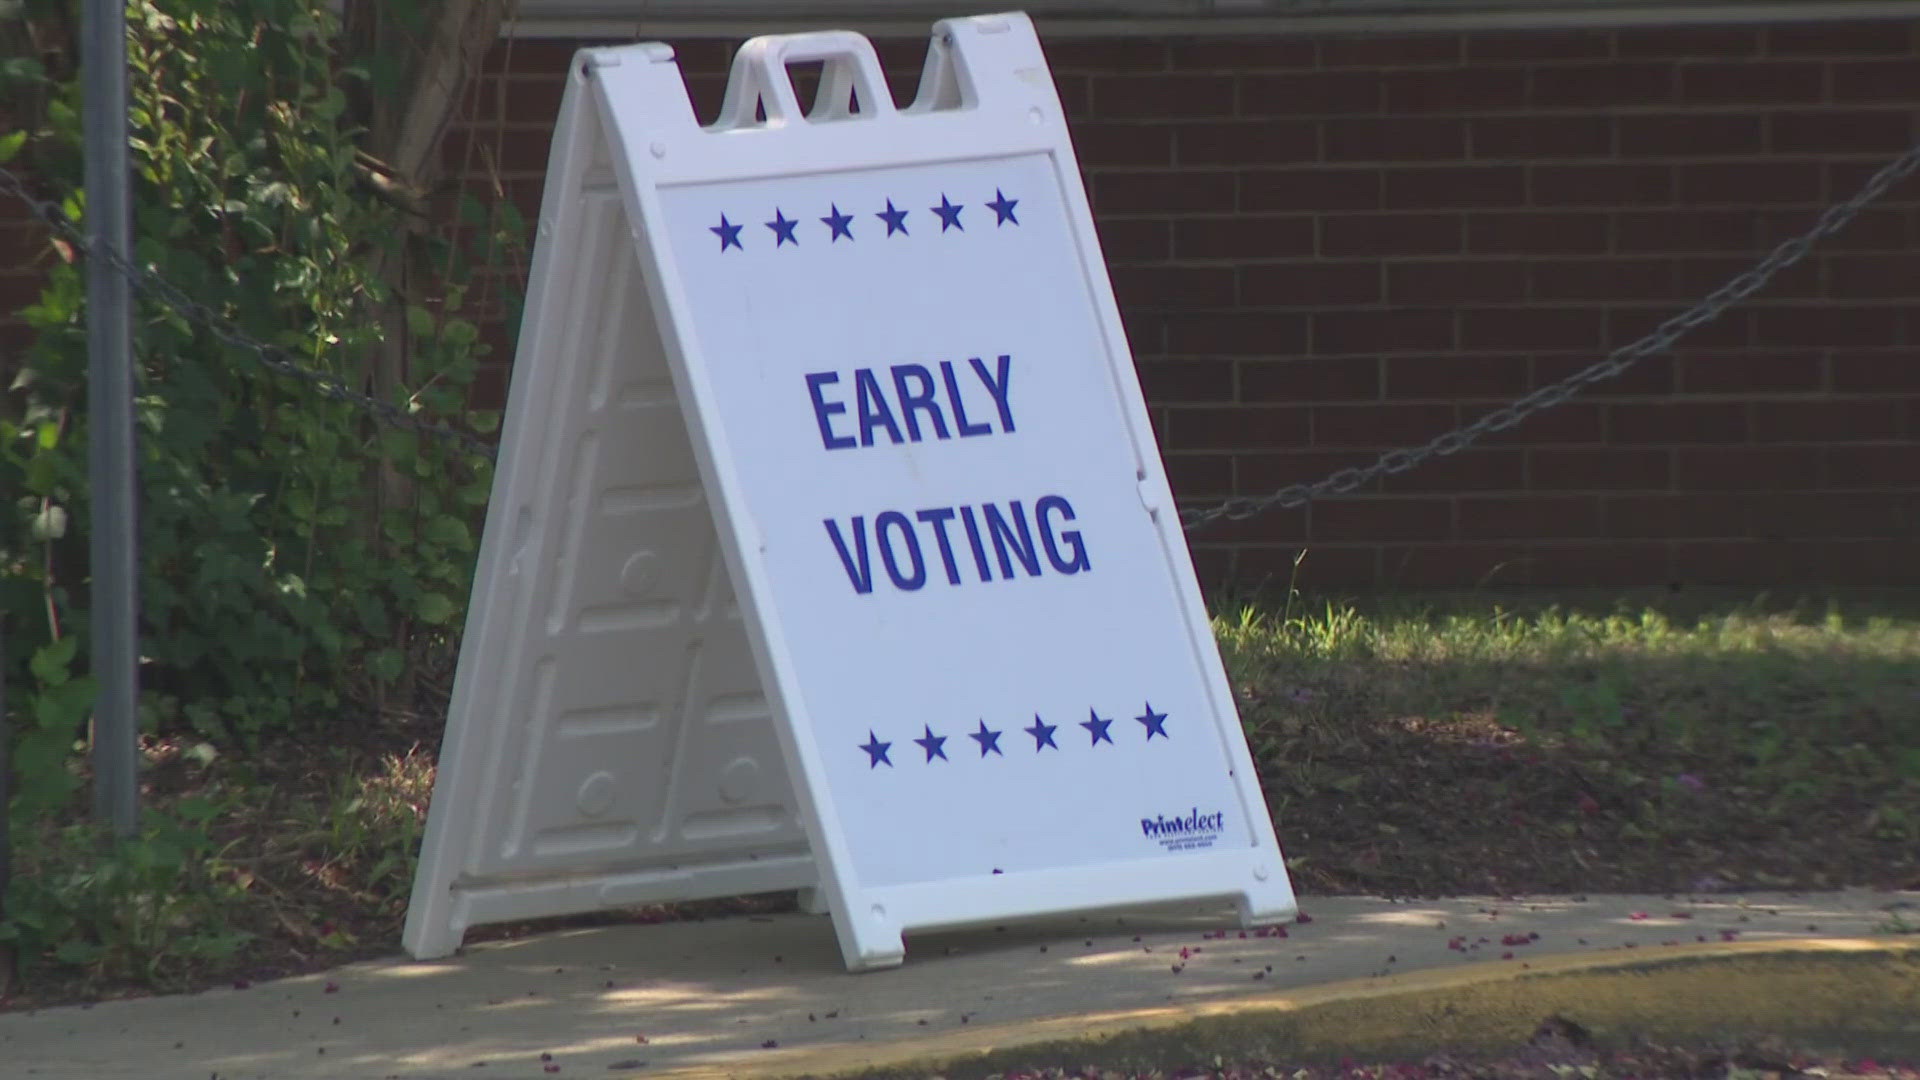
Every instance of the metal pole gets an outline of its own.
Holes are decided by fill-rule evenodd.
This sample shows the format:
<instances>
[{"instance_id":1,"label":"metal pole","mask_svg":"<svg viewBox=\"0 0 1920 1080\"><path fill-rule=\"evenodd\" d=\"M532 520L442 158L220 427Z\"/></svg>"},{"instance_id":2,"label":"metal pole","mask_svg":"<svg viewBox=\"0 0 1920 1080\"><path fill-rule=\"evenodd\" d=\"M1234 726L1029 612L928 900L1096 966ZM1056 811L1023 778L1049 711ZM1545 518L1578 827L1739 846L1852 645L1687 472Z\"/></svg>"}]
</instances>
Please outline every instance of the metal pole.
<instances>
[{"instance_id":1,"label":"metal pole","mask_svg":"<svg viewBox=\"0 0 1920 1080\"><path fill-rule=\"evenodd\" d=\"M91 665L98 687L93 732L94 812L119 837L132 836L137 824L137 536L130 283L113 261L130 257L131 225L127 101L125 0L85 0L83 19L84 137L86 217L90 255L87 261L91 518Z\"/></svg>"}]
</instances>

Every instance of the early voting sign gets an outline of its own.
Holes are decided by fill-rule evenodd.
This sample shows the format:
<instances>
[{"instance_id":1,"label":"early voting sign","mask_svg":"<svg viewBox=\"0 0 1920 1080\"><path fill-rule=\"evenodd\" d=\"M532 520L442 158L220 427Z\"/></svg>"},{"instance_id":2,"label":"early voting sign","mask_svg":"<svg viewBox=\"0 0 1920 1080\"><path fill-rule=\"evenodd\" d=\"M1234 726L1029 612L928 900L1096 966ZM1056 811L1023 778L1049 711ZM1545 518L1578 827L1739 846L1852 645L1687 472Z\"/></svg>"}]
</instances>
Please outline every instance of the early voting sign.
<instances>
[{"instance_id":1,"label":"early voting sign","mask_svg":"<svg viewBox=\"0 0 1920 1080\"><path fill-rule=\"evenodd\" d=\"M1118 320L1057 97L1030 23L1008 14L938 23L917 101L896 110L867 40L844 32L756 38L737 54L721 120L698 126L670 49L658 44L582 51L574 64L555 140L501 458L406 941L415 956L446 955L473 924L664 900L802 887L831 912L849 968L898 964L904 931L1178 898L1237 898L1246 921L1287 917L1295 903L1209 629ZM818 98L802 112L787 66L823 60Z\"/></svg>"}]
</instances>

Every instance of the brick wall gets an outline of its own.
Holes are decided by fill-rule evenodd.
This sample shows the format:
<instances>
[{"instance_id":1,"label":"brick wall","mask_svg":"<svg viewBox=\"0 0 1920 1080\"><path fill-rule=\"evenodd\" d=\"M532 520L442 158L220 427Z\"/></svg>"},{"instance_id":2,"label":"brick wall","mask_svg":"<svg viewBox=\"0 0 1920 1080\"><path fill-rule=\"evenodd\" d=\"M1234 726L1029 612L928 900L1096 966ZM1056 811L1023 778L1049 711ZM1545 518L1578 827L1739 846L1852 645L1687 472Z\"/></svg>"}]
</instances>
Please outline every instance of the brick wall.
<instances>
[{"instance_id":1,"label":"brick wall","mask_svg":"<svg viewBox=\"0 0 1920 1080\"><path fill-rule=\"evenodd\" d=\"M1189 501L1259 493L1422 441L1596 360L1739 271L1920 137L1920 21L1383 36L1047 41L1175 491ZM1196 534L1195 557L1208 580L1282 578L1303 546L1308 580L1341 585L1601 584L1920 584L1920 184L1912 180L1754 302L1691 336L1686 346L1466 451L1357 494ZM521 42L495 50L475 121L448 143L449 161L498 160L486 173L533 215L564 66L577 42ZM716 114L733 41L675 42L702 117ZM925 44L881 42L898 98L911 98ZM498 397L505 378L496 368L485 392Z\"/></svg>"}]
</instances>

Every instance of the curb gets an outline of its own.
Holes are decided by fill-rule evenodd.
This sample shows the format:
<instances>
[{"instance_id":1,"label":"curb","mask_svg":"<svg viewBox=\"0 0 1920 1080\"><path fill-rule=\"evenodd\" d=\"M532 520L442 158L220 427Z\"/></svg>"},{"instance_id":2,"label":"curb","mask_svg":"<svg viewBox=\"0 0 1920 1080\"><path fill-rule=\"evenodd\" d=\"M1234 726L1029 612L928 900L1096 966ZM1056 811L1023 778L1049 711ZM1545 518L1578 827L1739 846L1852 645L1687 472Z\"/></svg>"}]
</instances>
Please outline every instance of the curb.
<instances>
[{"instance_id":1,"label":"curb","mask_svg":"<svg viewBox=\"0 0 1920 1080\"><path fill-rule=\"evenodd\" d=\"M1328 984L1222 1002L1042 1019L887 1044L833 1044L758 1064L667 1070L649 1075L674 1080L771 1080L788 1077L968 1077L1045 1068L1097 1067L1141 1072L1253 1061L1301 1063L1355 1059L1419 1060L1439 1051L1496 1051L1521 1045L1547 1016L1558 1015L1583 1025L1603 1042L1634 1035L1694 1041L1745 1036L1793 1038L1811 1049L1890 1057L1920 1057L1920 943L1848 937L1676 946L1650 957L1574 955L1489 963Z\"/></svg>"}]
</instances>

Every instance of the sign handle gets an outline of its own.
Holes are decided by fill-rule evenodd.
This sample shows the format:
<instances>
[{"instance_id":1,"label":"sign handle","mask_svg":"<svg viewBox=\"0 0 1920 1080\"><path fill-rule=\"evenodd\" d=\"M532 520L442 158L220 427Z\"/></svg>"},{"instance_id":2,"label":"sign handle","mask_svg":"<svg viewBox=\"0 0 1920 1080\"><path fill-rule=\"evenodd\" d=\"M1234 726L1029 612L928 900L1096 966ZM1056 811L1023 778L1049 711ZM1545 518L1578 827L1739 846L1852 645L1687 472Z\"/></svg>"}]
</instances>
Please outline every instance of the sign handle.
<instances>
[{"instance_id":1,"label":"sign handle","mask_svg":"<svg viewBox=\"0 0 1920 1080\"><path fill-rule=\"evenodd\" d=\"M848 31L824 31L798 34L761 36L745 42L736 54L717 130L730 130L758 126L757 112L764 111L766 127L777 127L802 119L813 121L880 118L894 115L894 105L873 47L864 36ZM825 62L812 109L803 113L786 69L792 63Z\"/></svg>"}]
</instances>

